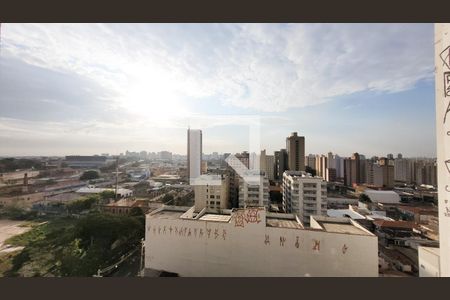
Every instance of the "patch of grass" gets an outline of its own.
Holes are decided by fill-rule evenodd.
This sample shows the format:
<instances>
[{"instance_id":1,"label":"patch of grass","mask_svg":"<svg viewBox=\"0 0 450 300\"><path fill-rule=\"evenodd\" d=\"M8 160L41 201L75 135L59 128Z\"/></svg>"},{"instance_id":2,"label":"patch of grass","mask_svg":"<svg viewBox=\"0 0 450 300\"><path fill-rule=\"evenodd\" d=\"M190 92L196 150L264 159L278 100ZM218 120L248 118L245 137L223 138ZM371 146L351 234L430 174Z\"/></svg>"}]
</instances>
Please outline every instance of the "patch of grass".
<instances>
[{"instance_id":1,"label":"patch of grass","mask_svg":"<svg viewBox=\"0 0 450 300\"><path fill-rule=\"evenodd\" d=\"M21 252L5 257L2 263L4 276L23 276L27 277L38 276L92 276L99 268L103 268L117 261L121 256L137 246L144 235L144 220L142 213L135 216L119 216L97 213L93 213L79 219L70 217L54 219L44 223L30 225L34 227L28 232L10 238L5 242L13 246L21 246L25 247Z\"/></svg>"},{"instance_id":2,"label":"patch of grass","mask_svg":"<svg viewBox=\"0 0 450 300\"><path fill-rule=\"evenodd\" d=\"M13 265L12 260L13 262L13 259L17 254L21 252L21 250L19 250L17 251L5 253L0 253L0 277L4 277L8 271L12 269Z\"/></svg>"}]
</instances>

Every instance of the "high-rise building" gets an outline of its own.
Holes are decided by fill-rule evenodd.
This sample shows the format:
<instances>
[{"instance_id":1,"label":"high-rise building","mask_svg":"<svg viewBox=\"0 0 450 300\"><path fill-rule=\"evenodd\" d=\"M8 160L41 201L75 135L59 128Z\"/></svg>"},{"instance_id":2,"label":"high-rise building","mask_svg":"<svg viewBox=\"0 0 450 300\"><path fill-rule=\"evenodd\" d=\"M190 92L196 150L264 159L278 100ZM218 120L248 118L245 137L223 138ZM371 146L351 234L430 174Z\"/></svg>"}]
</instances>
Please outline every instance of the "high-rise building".
<instances>
[{"instance_id":1,"label":"high-rise building","mask_svg":"<svg viewBox=\"0 0 450 300\"><path fill-rule=\"evenodd\" d=\"M173 157L172 152L166 151L160 151L158 154L159 159L167 161L171 161Z\"/></svg>"},{"instance_id":2,"label":"high-rise building","mask_svg":"<svg viewBox=\"0 0 450 300\"><path fill-rule=\"evenodd\" d=\"M354 153L351 158L348 158L344 159L344 184L347 186L351 186L354 184L360 184L361 182L361 174L360 157L358 153Z\"/></svg>"},{"instance_id":3,"label":"high-rise building","mask_svg":"<svg viewBox=\"0 0 450 300\"><path fill-rule=\"evenodd\" d=\"M334 182L337 181L336 169L332 168L327 168L326 171L325 177L326 181L330 182Z\"/></svg>"},{"instance_id":4,"label":"high-rise building","mask_svg":"<svg viewBox=\"0 0 450 300\"><path fill-rule=\"evenodd\" d=\"M292 171L305 171L305 137L301 136L298 136L297 132L293 132L290 136L286 138L286 147L288 155L288 169Z\"/></svg>"},{"instance_id":5,"label":"high-rise building","mask_svg":"<svg viewBox=\"0 0 450 300\"><path fill-rule=\"evenodd\" d=\"M394 161L390 159L386 158L381 158L374 162L373 160L367 161L367 170L366 172L367 176L366 183L377 186L387 188L394 188Z\"/></svg>"},{"instance_id":6,"label":"high-rise building","mask_svg":"<svg viewBox=\"0 0 450 300\"><path fill-rule=\"evenodd\" d=\"M249 169L250 158L248 152L244 151L245 152L233 154L238 159L235 161L228 161L226 168L227 172L229 176L229 190L230 196L229 198L232 208L235 208L239 207L239 184L240 180L239 176L236 171L238 169L244 169L244 171ZM226 153L223 158L227 161L227 159L230 154Z\"/></svg>"},{"instance_id":7,"label":"high-rise building","mask_svg":"<svg viewBox=\"0 0 450 300\"><path fill-rule=\"evenodd\" d=\"M359 161L360 167L359 165L360 175L360 183L365 183L366 181L366 177L367 161L364 155L359 155Z\"/></svg>"},{"instance_id":8,"label":"high-rise building","mask_svg":"<svg viewBox=\"0 0 450 300\"><path fill-rule=\"evenodd\" d=\"M261 207L263 206L267 208L269 207L269 184L268 179L259 172L255 170L249 170L246 174L251 175L257 180L245 180L242 178L239 179L239 208L254 207Z\"/></svg>"},{"instance_id":9,"label":"high-rise building","mask_svg":"<svg viewBox=\"0 0 450 300\"><path fill-rule=\"evenodd\" d=\"M394 161L394 180L402 182L409 183L411 182L411 174L410 170L411 166L409 159L404 158L403 159L401 154L398 154L397 158Z\"/></svg>"},{"instance_id":10,"label":"high-rise building","mask_svg":"<svg viewBox=\"0 0 450 300\"><path fill-rule=\"evenodd\" d=\"M282 192L283 196L283 207L286 212L297 214L299 218L304 224L309 225L310 221L310 216L319 215L326 215L327 205L327 182L320 177L314 177L303 171L285 171L283 178Z\"/></svg>"},{"instance_id":11,"label":"high-rise building","mask_svg":"<svg viewBox=\"0 0 450 300\"><path fill-rule=\"evenodd\" d=\"M316 171L316 175L321 177L324 179L326 179L326 170L328 165L327 162L327 156L323 155L317 155L315 161L316 161L316 165L315 169Z\"/></svg>"},{"instance_id":12,"label":"high-rise building","mask_svg":"<svg viewBox=\"0 0 450 300\"><path fill-rule=\"evenodd\" d=\"M188 143L187 156L187 162L188 178L191 185L193 180L201 175L202 150L202 130L188 129L187 134L188 132L188 138L187 145Z\"/></svg>"},{"instance_id":13,"label":"high-rise building","mask_svg":"<svg viewBox=\"0 0 450 300\"><path fill-rule=\"evenodd\" d=\"M286 149L282 149L279 151L275 151L274 155L275 163L274 169L275 175L275 180L280 181L283 179L283 174L287 169L288 157Z\"/></svg>"},{"instance_id":14,"label":"high-rise building","mask_svg":"<svg viewBox=\"0 0 450 300\"><path fill-rule=\"evenodd\" d=\"M275 176L275 169L274 171L275 165L275 159L273 155L266 155L266 150L262 150L261 152L260 159L260 170L263 171L266 178L270 180L274 180Z\"/></svg>"},{"instance_id":15,"label":"high-rise building","mask_svg":"<svg viewBox=\"0 0 450 300\"><path fill-rule=\"evenodd\" d=\"M307 166L315 170L316 168L316 155L312 154L309 154L309 155L305 157L305 162L306 166Z\"/></svg>"},{"instance_id":16,"label":"high-rise building","mask_svg":"<svg viewBox=\"0 0 450 300\"><path fill-rule=\"evenodd\" d=\"M274 155L267 155L266 158L266 177L270 180L275 180L275 159Z\"/></svg>"},{"instance_id":17,"label":"high-rise building","mask_svg":"<svg viewBox=\"0 0 450 300\"><path fill-rule=\"evenodd\" d=\"M195 179L194 191L195 195L195 211L199 212L200 211L205 208L212 209L225 209L229 208L229 177L226 175L209 174L205 174L200 176Z\"/></svg>"},{"instance_id":18,"label":"high-rise building","mask_svg":"<svg viewBox=\"0 0 450 300\"><path fill-rule=\"evenodd\" d=\"M344 177L344 159L338 155L336 153L333 158L335 162L336 175L336 179L341 179L341 181Z\"/></svg>"},{"instance_id":19,"label":"high-rise building","mask_svg":"<svg viewBox=\"0 0 450 300\"><path fill-rule=\"evenodd\" d=\"M208 162L205 160L204 159L201 163L201 174L207 174L208 172Z\"/></svg>"},{"instance_id":20,"label":"high-rise building","mask_svg":"<svg viewBox=\"0 0 450 300\"><path fill-rule=\"evenodd\" d=\"M260 160L260 170L263 171L264 171L264 172L267 177L266 170L267 172L266 154L266 150L264 149L265 150L261 150L261 153L259 158Z\"/></svg>"}]
</instances>

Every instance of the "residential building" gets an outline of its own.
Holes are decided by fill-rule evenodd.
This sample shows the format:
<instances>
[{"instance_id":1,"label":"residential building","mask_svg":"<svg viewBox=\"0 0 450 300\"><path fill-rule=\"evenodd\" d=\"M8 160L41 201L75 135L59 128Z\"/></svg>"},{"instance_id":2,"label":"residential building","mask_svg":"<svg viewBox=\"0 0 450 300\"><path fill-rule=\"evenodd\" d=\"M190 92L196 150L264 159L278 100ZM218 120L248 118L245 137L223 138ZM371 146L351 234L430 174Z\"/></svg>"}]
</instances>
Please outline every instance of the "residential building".
<instances>
[{"instance_id":1,"label":"residential building","mask_svg":"<svg viewBox=\"0 0 450 300\"><path fill-rule=\"evenodd\" d=\"M238 174L237 174L236 170L240 170L244 172L248 170L250 161L248 152L245 151L241 153L237 153L233 156L237 159L227 160L230 155L229 153L224 154L224 159L227 163L226 164L226 172L229 177L229 191L230 195L229 197L230 205L233 209L239 207L239 183L240 179Z\"/></svg>"},{"instance_id":2,"label":"residential building","mask_svg":"<svg viewBox=\"0 0 450 300\"><path fill-rule=\"evenodd\" d=\"M409 183L411 182L411 174L410 167L411 169L411 164L409 160L405 158L403 158L401 154L398 154L397 158L395 158L394 163L394 180L402 182Z\"/></svg>"},{"instance_id":3,"label":"residential building","mask_svg":"<svg viewBox=\"0 0 450 300\"><path fill-rule=\"evenodd\" d=\"M311 174L301 171L285 171L283 178L283 184L282 188L283 200L283 209L288 213L293 213L299 216L300 220L305 224L309 226L310 216L315 215L326 215L327 203L327 186L326 181L322 178L317 176L313 177Z\"/></svg>"},{"instance_id":4,"label":"residential building","mask_svg":"<svg viewBox=\"0 0 450 300\"><path fill-rule=\"evenodd\" d=\"M286 146L288 157L288 169L292 171L305 171L305 137L301 136L298 136L297 132L293 132L290 136L286 138Z\"/></svg>"},{"instance_id":5,"label":"residential building","mask_svg":"<svg viewBox=\"0 0 450 300\"><path fill-rule=\"evenodd\" d=\"M266 150L262 150L261 152L260 159L260 170L263 171L266 178L273 181L275 178L275 157L272 155L266 155Z\"/></svg>"},{"instance_id":6,"label":"residential building","mask_svg":"<svg viewBox=\"0 0 450 300\"><path fill-rule=\"evenodd\" d=\"M99 168L107 165L108 164L113 162L113 160L109 160L108 157L104 156L100 156L96 155L92 156L81 156L75 155L77 156L66 156L65 158L65 162L69 167L76 168Z\"/></svg>"},{"instance_id":7,"label":"residential building","mask_svg":"<svg viewBox=\"0 0 450 300\"><path fill-rule=\"evenodd\" d=\"M344 159L344 184L347 186L351 186L355 184L360 184L361 182L361 169L360 156L358 153L354 153L351 158L348 158Z\"/></svg>"},{"instance_id":8,"label":"residential building","mask_svg":"<svg viewBox=\"0 0 450 300\"><path fill-rule=\"evenodd\" d=\"M168 161L172 161L173 157L173 156L172 152L166 151L160 151L158 154L158 158L161 160Z\"/></svg>"},{"instance_id":9,"label":"residential building","mask_svg":"<svg viewBox=\"0 0 450 300\"><path fill-rule=\"evenodd\" d=\"M275 180L280 181L282 181L283 177L283 173L287 170L288 157L286 149L282 149L279 151L275 151L274 155L275 163L274 169L275 175Z\"/></svg>"},{"instance_id":10,"label":"residential building","mask_svg":"<svg viewBox=\"0 0 450 300\"><path fill-rule=\"evenodd\" d=\"M394 188L394 161L386 158L381 158L376 162L371 161L373 160L367 161L367 167L366 171L367 177L365 182L370 185L386 188Z\"/></svg>"},{"instance_id":11,"label":"residential building","mask_svg":"<svg viewBox=\"0 0 450 300\"><path fill-rule=\"evenodd\" d=\"M316 169L316 175L321 177L325 179L327 166L327 156L323 155L317 155L315 160L316 164L315 171Z\"/></svg>"},{"instance_id":12,"label":"residential building","mask_svg":"<svg viewBox=\"0 0 450 300\"><path fill-rule=\"evenodd\" d=\"M316 168L316 155L312 154L309 154L309 155L305 157L305 162L306 166L307 166L315 170Z\"/></svg>"},{"instance_id":13,"label":"residential building","mask_svg":"<svg viewBox=\"0 0 450 300\"><path fill-rule=\"evenodd\" d=\"M267 178L260 173L256 171L251 170L247 173L251 177L240 178L239 183L239 208L252 207L269 207L269 182Z\"/></svg>"},{"instance_id":14,"label":"residential building","mask_svg":"<svg viewBox=\"0 0 450 300\"><path fill-rule=\"evenodd\" d=\"M212 209L225 209L229 208L229 177L225 174L221 175L213 174L207 174L197 177L194 187L195 201L195 211L198 212L205 208Z\"/></svg>"}]
</instances>

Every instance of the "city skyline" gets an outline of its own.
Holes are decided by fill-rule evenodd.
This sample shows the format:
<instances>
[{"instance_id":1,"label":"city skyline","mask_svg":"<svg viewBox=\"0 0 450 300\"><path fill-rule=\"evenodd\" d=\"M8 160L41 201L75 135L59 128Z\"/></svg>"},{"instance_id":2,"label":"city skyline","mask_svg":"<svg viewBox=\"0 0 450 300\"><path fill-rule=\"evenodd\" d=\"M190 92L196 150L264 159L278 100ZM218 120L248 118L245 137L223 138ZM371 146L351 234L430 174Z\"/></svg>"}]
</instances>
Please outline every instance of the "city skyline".
<instances>
[{"instance_id":1,"label":"city skyline","mask_svg":"<svg viewBox=\"0 0 450 300\"><path fill-rule=\"evenodd\" d=\"M333 152L346 157L357 151L367 156L402 153L406 157L436 157L433 57L433 28L431 24L202 24L106 24L25 24L2 24L2 37L0 61L0 138L2 142L0 156L94 154L143 150L150 151L166 150L181 154L186 152L186 127L201 128L204 136L204 152L236 153L248 149L248 129L239 121L241 115L258 115L261 119L261 148L271 153L285 147L285 139L293 130L305 138L305 154Z\"/></svg>"}]
</instances>

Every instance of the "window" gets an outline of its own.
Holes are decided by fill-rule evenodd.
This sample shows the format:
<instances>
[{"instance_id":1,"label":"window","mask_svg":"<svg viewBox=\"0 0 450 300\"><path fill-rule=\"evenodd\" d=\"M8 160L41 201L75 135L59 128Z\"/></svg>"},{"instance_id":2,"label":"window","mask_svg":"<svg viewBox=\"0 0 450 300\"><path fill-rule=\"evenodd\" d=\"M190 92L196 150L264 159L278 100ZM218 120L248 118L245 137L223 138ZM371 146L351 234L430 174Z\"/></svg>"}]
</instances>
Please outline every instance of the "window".
<instances>
[{"instance_id":1,"label":"window","mask_svg":"<svg viewBox=\"0 0 450 300\"><path fill-rule=\"evenodd\" d=\"M216 197L214 195L210 195L210 199L214 199Z\"/></svg>"}]
</instances>

